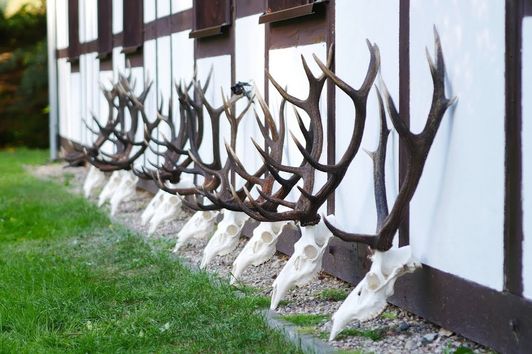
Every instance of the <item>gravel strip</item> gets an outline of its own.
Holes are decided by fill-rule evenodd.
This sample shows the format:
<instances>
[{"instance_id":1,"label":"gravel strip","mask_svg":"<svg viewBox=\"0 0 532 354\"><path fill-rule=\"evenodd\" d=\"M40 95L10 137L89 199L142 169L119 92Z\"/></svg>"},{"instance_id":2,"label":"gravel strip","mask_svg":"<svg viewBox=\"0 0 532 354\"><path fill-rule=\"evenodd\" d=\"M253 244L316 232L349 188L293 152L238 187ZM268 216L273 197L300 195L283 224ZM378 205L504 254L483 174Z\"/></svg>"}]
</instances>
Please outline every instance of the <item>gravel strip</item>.
<instances>
[{"instance_id":1,"label":"gravel strip","mask_svg":"<svg viewBox=\"0 0 532 354\"><path fill-rule=\"evenodd\" d=\"M341 334L330 345L342 350L354 350L364 353L453 353L456 349L461 348L460 353L494 353L491 350L428 322L395 306L389 305L385 312L376 319L362 323L354 322L348 326L349 330L347 334ZM280 316L295 314L316 314L330 316L337 310L342 302L324 298L324 291L335 289L348 293L354 286L321 272L312 283L304 287L292 289L281 303L277 311ZM272 282L288 260L287 256L278 252L272 260L260 266L248 268L241 278L240 284L255 288L259 294L270 296ZM140 216L153 195L145 191L138 190L134 198L122 203L117 212L116 221L147 236L148 226L140 226ZM31 168L32 173L42 178L51 179L67 185L73 193L81 193L81 188L87 168L63 168L58 163ZM187 210L182 210L173 221L162 223L151 238L165 241L173 246L177 233L193 213ZM228 279L233 261L247 242L247 238L242 237L236 250L228 255L216 258L207 266L207 270L217 273L221 279ZM206 242L195 240L179 250L179 255L192 265L199 265ZM316 326L300 328L301 333L306 335L311 334L327 340L331 323L326 319ZM98 199L92 196L93 202Z\"/></svg>"}]
</instances>

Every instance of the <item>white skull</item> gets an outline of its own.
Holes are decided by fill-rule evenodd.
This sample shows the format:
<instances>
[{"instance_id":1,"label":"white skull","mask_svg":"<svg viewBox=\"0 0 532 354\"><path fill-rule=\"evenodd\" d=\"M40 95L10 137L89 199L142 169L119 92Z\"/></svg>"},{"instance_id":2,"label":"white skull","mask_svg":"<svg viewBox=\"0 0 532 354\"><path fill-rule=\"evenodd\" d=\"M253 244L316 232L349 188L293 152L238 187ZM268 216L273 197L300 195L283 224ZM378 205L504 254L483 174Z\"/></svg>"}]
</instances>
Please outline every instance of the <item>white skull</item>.
<instances>
[{"instance_id":1,"label":"white skull","mask_svg":"<svg viewBox=\"0 0 532 354\"><path fill-rule=\"evenodd\" d=\"M160 189L151 200L144 211L143 212L141 216L141 224L144 225L152 218L155 213L157 208L159 205L163 200L164 195L164 191Z\"/></svg>"},{"instance_id":2,"label":"white skull","mask_svg":"<svg viewBox=\"0 0 532 354\"><path fill-rule=\"evenodd\" d=\"M389 250L385 252L375 251L374 255L371 257L373 262L369 271L356 287L349 295L339 308L332 318L333 323L329 340L333 340L348 323L354 320L364 321L373 319L382 313L386 307L387 303L386 299L394 294L394 284L398 277L404 274L413 272L422 265L413 258L410 246L403 247Z\"/></svg>"},{"instance_id":3,"label":"white skull","mask_svg":"<svg viewBox=\"0 0 532 354\"><path fill-rule=\"evenodd\" d=\"M152 234L160 223L165 220L171 220L175 218L179 209L181 205L181 200L179 196L164 192L163 196L162 201L157 207L153 216L150 221L150 226L148 234Z\"/></svg>"},{"instance_id":4,"label":"white skull","mask_svg":"<svg viewBox=\"0 0 532 354\"><path fill-rule=\"evenodd\" d=\"M138 181L138 177L129 171L122 171L123 173L122 178L119 185L112 196L110 201L111 209L111 215L114 216L121 202L135 195L136 185Z\"/></svg>"},{"instance_id":5,"label":"white skull","mask_svg":"<svg viewBox=\"0 0 532 354\"><path fill-rule=\"evenodd\" d=\"M114 171L111 175L109 180L104 187L101 192L99 196L98 205L100 207L111 198L113 194L114 194L120 183L122 178L122 171Z\"/></svg>"},{"instance_id":6,"label":"white skull","mask_svg":"<svg viewBox=\"0 0 532 354\"><path fill-rule=\"evenodd\" d=\"M88 198L91 196L93 190L97 189L101 187L105 184L105 174L94 166L91 165L83 185L83 189L85 197Z\"/></svg>"},{"instance_id":7,"label":"white skull","mask_svg":"<svg viewBox=\"0 0 532 354\"><path fill-rule=\"evenodd\" d=\"M201 239L205 239L211 235L214 230L217 215L219 214L219 211L197 211L185 224L181 230L178 234L176 244L172 252L177 253L180 248L185 244L192 238Z\"/></svg>"},{"instance_id":8,"label":"white skull","mask_svg":"<svg viewBox=\"0 0 532 354\"><path fill-rule=\"evenodd\" d=\"M294 252L273 283L272 299L270 308L274 310L282 299L291 288L295 286L303 286L310 282L317 274L321 269L323 255L329 241L333 236L322 220L316 225L301 228L301 237L294 245ZM334 220L334 215L329 215L328 220Z\"/></svg>"},{"instance_id":9,"label":"white skull","mask_svg":"<svg viewBox=\"0 0 532 354\"><path fill-rule=\"evenodd\" d=\"M204 250L202 260L200 264L200 268L204 269L216 255L222 256L230 253L237 247L241 230L247 220L248 220L249 216L242 212L236 212L228 210L225 210L223 220L218 225L217 229L212 237L209 241Z\"/></svg>"},{"instance_id":10,"label":"white skull","mask_svg":"<svg viewBox=\"0 0 532 354\"><path fill-rule=\"evenodd\" d=\"M281 233L285 226L289 224L293 225L293 223L289 221L285 221L283 222L261 222L254 230L252 236L235 260L233 265L230 283L234 284L245 270L247 268L251 265L258 266L266 262L275 254L278 237Z\"/></svg>"}]
</instances>

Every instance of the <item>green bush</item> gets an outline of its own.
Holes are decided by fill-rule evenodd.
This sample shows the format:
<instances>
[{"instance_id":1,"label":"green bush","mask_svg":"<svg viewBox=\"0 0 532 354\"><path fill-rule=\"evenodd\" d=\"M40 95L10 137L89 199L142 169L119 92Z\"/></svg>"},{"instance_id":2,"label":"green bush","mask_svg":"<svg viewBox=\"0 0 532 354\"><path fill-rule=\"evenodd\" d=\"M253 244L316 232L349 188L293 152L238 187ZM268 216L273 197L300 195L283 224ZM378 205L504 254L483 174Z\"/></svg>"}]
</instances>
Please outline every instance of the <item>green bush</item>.
<instances>
[{"instance_id":1,"label":"green bush","mask_svg":"<svg viewBox=\"0 0 532 354\"><path fill-rule=\"evenodd\" d=\"M48 101L48 85L45 0L38 6L25 5L16 13L8 18L0 8L0 147L5 146L23 145L31 147L48 147L48 117L47 113Z\"/></svg>"}]
</instances>

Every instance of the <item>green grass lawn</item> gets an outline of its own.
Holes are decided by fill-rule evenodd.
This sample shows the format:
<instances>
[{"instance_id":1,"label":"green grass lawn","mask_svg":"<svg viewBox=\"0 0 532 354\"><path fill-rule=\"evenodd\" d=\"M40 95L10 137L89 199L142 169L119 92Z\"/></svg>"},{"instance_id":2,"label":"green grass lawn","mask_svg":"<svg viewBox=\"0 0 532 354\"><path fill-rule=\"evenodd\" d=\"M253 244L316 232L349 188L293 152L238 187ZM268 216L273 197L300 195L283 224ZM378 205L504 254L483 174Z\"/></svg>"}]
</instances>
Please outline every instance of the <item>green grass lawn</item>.
<instances>
[{"instance_id":1,"label":"green grass lawn","mask_svg":"<svg viewBox=\"0 0 532 354\"><path fill-rule=\"evenodd\" d=\"M136 352L140 353L191 352L203 353L220 352L271 352L276 353L297 352L280 334L268 329L257 309L269 304L262 298L253 296L237 297L234 288L214 281L208 273L192 273L164 251L149 245L138 235L110 222L103 213L80 197L70 195L60 183L40 181L24 172L22 164L45 163L47 155L45 151L18 150L14 152L0 151L0 353L97 353Z\"/></svg>"}]
</instances>

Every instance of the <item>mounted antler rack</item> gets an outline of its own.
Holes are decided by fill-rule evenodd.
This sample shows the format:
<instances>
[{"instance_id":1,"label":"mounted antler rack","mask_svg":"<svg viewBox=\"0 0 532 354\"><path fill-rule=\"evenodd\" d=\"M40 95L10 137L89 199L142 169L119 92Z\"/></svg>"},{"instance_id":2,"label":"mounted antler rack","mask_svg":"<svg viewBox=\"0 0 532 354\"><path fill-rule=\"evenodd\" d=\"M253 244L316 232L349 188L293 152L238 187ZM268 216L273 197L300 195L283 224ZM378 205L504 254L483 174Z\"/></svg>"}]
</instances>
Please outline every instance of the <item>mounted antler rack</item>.
<instances>
[{"instance_id":1,"label":"mounted antler rack","mask_svg":"<svg viewBox=\"0 0 532 354\"><path fill-rule=\"evenodd\" d=\"M200 147L203 137L203 110L200 102L195 101L189 97L188 93L195 85L197 81L195 73L193 78L189 84L180 83L175 85L179 100L179 129L176 135L172 112L172 101L170 101L170 107L168 116L159 115L160 120L169 126L170 130L170 139L163 135L161 140L152 137L151 141L158 145L167 149L163 152L153 148L149 144L148 149L161 158L163 162L160 166L150 161L147 162L156 169L150 170L144 166L140 169L134 169L133 172L139 177L145 179L167 181L173 184L180 182L182 173L191 164L192 160L188 155L188 150L185 148L192 136L194 146ZM206 82L202 89L205 91L209 85L212 71L207 78ZM191 110L186 110L191 107Z\"/></svg>"},{"instance_id":2,"label":"mounted antler rack","mask_svg":"<svg viewBox=\"0 0 532 354\"><path fill-rule=\"evenodd\" d=\"M384 163L386 156L386 140L388 132L382 96L377 91L381 115L381 129L379 146L376 152L370 154L374 161L375 198L377 207L378 221L377 231L375 235L351 233L345 232L337 228L325 219L325 223L334 235L347 242L356 242L366 244L373 249L381 251L388 251L392 246L393 239L405 215L408 206L415 192L424 169L427 157L446 110L455 102L456 98L448 99L445 95L445 67L439 34L434 29L434 43L436 55L436 61L434 62L427 50L427 58L431 73L434 88L432 102L426 123L422 131L418 134L412 133L401 118L391 97L385 85L382 85L384 99L389 117L401 140L405 145L408 155L407 170L396 199L390 212L388 212L386 192L384 181Z\"/></svg>"},{"instance_id":3,"label":"mounted antler rack","mask_svg":"<svg viewBox=\"0 0 532 354\"><path fill-rule=\"evenodd\" d=\"M89 155L89 162L103 172L122 170L131 170L134 161L142 155L148 147L153 132L160 122L162 103L155 121L150 122L145 111L144 103L153 82L145 82L144 89L138 97L134 92L134 83L130 83L129 79L120 74L118 85L117 83L116 87L118 94L118 111L116 119L119 123L112 128L110 136L114 138L109 140L115 144L115 153L110 154L105 152L100 149L97 154ZM144 129L142 141L136 141L136 137L138 129ZM126 108L130 119L128 129L126 119ZM102 126L98 125L101 132Z\"/></svg>"},{"instance_id":4,"label":"mounted antler rack","mask_svg":"<svg viewBox=\"0 0 532 354\"><path fill-rule=\"evenodd\" d=\"M323 64L315 55L314 59L322 71L322 76L315 77L308 66L306 61L302 56L302 63L309 85L309 92L307 98L303 100L292 96L275 81L272 76L268 74L270 80L283 99L305 112L311 120L307 129L296 108L295 115L305 141L305 147L291 134L298 149L303 156L303 160L299 167L288 166L281 163L280 158L275 158L254 142L271 176L281 187L274 192L263 189L256 189L259 194L268 204L260 202L252 197L248 189L244 188L249 203L240 202L242 210L255 219L261 221L284 221L291 220L298 221L303 226L318 224L320 217L317 211L343 179L349 165L359 149L365 125L367 97L375 79L380 65L380 59L378 47L369 43L370 61L365 79L360 89L356 90L340 79L330 70L333 57L333 47L329 51L327 65ZM355 122L350 144L337 165L324 165L319 162L323 149L323 127L319 106L319 102L325 82L329 79L350 97L355 107ZM314 189L315 175L317 170L328 174L328 179L316 194L312 194ZM303 185L297 187L300 192L299 198L294 202L285 201L286 197L301 178ZM288 179L281 177L281 173L287 173L291 175ZM290 210L277 211L278 205ZM242 177L249 181L249 177L242 173Z\"/></svg>"}]
</instances>

